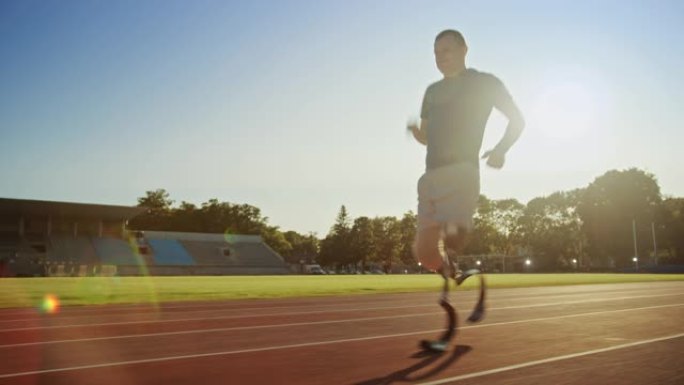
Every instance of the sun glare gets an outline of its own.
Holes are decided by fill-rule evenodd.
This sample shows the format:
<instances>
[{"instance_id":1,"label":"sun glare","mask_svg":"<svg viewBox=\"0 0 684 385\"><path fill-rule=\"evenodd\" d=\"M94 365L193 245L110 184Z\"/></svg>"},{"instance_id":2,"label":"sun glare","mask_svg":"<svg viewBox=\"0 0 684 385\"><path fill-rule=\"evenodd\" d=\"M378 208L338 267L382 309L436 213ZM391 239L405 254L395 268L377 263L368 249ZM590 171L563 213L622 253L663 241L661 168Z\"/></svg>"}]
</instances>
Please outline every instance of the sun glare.
<instances>
[{"instance_id":1,"label":"sun glare","mask_svg":"<svg viewBox=\"0 0 684 385\"><path fill-rule=\"evenodd\" d=\"M535 103L528 119L530 126L536 128L541 134L554 139L569 139L589 138L600 129L600 117L602 106L600 95L593 91L587 86L577 82L567 82L551 86L542 92Z\"/></svg>"}]
</instances>

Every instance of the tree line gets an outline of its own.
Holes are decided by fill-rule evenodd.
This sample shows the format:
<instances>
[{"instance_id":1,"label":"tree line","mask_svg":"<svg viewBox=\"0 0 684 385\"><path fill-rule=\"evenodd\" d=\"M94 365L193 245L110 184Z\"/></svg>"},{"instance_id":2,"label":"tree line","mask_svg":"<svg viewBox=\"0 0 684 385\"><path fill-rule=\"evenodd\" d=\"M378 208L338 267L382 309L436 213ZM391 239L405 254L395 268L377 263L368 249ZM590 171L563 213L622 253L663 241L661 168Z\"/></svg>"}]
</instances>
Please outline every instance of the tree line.
<instances>
[{"instance_id":1,"label":"tree line","mask_svg":"<svg viewBox=\"0 0 684 385\"><path fill-rule=\"evenodd\" d=\"M533 258L536 271L590 270L632 267L636 255L643 265L657 261L662 264L684 263L684 198L662 197L655 175L634 168L625 170L612 170L597 178L586 187L535 198L524 204L514 199L495 200L480 196L472 233L464 255L492 255L521 256ZM321 239L315 233L301 234L294 231L284 231L270 224L259 208L246 204L237 204L211 199L198 206L184 201L176 206L164 189L157 189L138 199L138 206L148 208L147 212L132 219L129 224L131 229L259 235L289 263L318 263L329 268L365 271L374 268L390 271L397 266L416 266L411 249L416 230L416 215L410 210L399 218L391 216L350 218L346 206L342 205L327 235Z\"/></svg>"},{"instance_id":2,"label":"tree line","mask_svg":"<svg viewBox=\"0 0 684 385\"><path fill-rule=\"evenodd\" d=\"M138 230L232 234L251 235L260 235L268 245L285 258L287 263L297 263L301 260L311 262L316 260L319 250L319 240L314 233L302 234L292 231L281 231L278 226L269 225L267 217L263 216L260 209L248 204L238 204L211 199L198 206L192 203L184 201L175 206L168 192L164 189L146 191L145 196L138 198L138 206L146 208L146 212L131 219L128 224L129 229Z\"/></svg>"}]
</instances>

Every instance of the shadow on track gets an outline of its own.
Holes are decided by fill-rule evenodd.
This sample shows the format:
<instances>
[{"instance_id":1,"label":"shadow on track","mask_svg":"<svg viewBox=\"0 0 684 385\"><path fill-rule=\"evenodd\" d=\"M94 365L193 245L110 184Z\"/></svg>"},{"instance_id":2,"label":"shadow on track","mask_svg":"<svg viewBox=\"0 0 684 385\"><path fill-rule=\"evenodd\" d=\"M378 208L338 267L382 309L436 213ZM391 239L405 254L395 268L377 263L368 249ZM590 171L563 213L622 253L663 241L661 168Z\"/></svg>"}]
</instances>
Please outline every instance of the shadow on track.
<instances>
[{"instance_id":1,"label":"shadow on track","mask_svg":"<svg viewBox=\"0 0 684 385\"><path fill-rule=\"evenodd\" d=\"M449 356L448 352L438 354L421 351L412 355L411 358L423 358L421 361L404 369L399 370L381 378L376 378L356 383L353 385L388 385L397 382L410 382L424 380L442 371L457 361L462 356L472 350L472 347L467 345L458 345L453 350ZM426 372L414 377L410 377L411 374L434 364L446 357L447 358Z\"/></svg>"}]
</instances>

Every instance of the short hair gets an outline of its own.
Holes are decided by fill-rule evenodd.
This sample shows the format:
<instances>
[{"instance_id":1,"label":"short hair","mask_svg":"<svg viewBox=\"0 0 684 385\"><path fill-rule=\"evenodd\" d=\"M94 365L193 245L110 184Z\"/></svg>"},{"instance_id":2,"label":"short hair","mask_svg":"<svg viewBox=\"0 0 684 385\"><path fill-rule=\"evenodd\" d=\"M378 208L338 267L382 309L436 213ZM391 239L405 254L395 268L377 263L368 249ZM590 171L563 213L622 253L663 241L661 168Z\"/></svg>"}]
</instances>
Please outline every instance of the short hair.
<instances>
[{"instance_id":1,"label":"short hair","mask_svg":"<svg viewBox=\"0 0 684 385\"><path fill-rule=\"evenodd\" d=\"M458 43L464 46L467 45L463 36L459 31L451 29L447 29L442 31L436 36L435 41L436 42L440 39L447 36L452 36L456 41Z\"/></svg>"}]
</instances>

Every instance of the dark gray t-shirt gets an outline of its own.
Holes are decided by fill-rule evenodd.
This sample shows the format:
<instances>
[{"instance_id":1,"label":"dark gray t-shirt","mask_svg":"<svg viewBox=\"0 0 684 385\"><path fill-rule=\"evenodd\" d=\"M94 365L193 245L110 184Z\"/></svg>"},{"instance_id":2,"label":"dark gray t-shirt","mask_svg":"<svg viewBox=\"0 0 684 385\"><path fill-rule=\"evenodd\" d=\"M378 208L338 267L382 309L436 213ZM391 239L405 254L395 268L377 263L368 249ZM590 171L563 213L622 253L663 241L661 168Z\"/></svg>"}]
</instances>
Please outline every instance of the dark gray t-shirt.
<instances>
[{"instance_id":1,"label":"dark gray t-shirt","mask_svg":"<svg viewBox=\"0 0 684 385\"><path fill-rule=\"evenodd\" d=\"M427 119L427 145L426 168L432 169L456 163L470 162L479 168L479 156L486 124L491 112L492 108L513 102L510 95L500 80L491 74L480 72L473 69L467 69L456 77L443 79L432 84L427 88L423 101L421 113L421 119Z\"/></svg>"}]
</instances>

